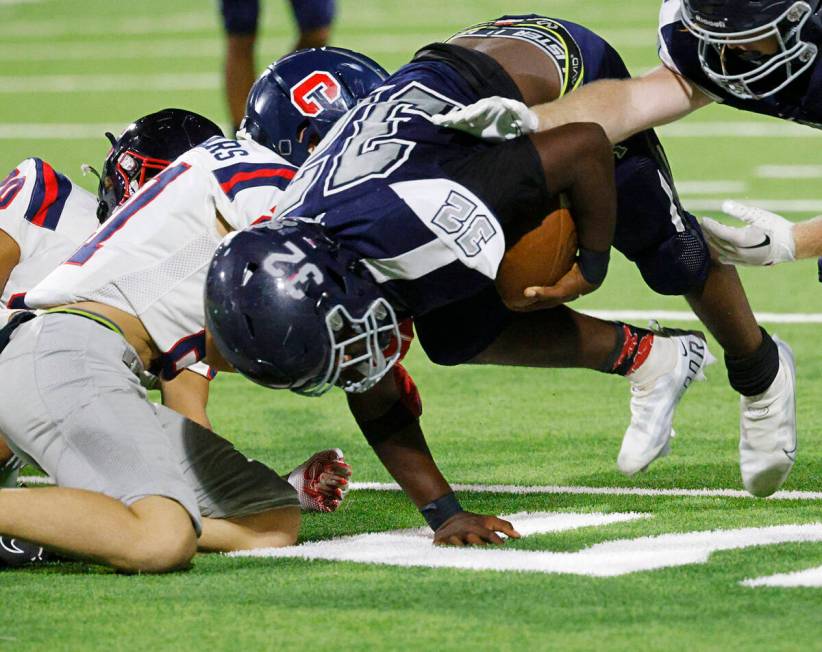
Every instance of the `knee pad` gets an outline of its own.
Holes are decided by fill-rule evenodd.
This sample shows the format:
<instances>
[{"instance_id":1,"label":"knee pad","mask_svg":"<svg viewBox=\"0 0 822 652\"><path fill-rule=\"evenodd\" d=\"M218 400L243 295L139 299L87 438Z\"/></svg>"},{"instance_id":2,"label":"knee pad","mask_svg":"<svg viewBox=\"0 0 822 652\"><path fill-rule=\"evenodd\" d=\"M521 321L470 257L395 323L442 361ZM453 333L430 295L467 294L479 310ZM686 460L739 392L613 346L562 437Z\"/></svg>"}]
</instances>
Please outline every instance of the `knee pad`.
<instances>
[{"instance_id":1,"label":"knee pad","mask_svg":"<svg viewBox=\"0 0 822 652\"><path fill-rule=\"evenodd\" d=\"M653 251L637 257L636 262L643 278L648 286L657 293L665 295L683 295L702 287L707 277L710 265L710 256L708 248L700 230L687 227L685 231L678 232L662 243Z\"/></svg>"}]
</instances>

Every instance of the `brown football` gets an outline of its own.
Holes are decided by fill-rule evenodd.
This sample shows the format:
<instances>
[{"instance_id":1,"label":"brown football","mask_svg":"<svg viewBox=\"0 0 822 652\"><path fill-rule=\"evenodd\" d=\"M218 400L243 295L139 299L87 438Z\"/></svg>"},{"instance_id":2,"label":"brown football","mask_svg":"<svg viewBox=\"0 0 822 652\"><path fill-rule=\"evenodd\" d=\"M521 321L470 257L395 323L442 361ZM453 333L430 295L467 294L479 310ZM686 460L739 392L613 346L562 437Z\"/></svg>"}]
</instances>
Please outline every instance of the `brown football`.
<instances>
[{"instance_id":1,"label":"brown football","mask_svg":"<svg viewBox=\"0 0 822 652\"><path fill-rule=\"evenodd\" d=\"M523 295L524 288L535 286L551 286L572 267L577 251L577 236L574 222L570 212L561 198L557 198L556 206L538 223L524 224L518 225L516 230L509 229L506 251L498 270L496 284L499 293L506 305L512 308L521 307L528 302Z\"/></svg>"}]
</instances>

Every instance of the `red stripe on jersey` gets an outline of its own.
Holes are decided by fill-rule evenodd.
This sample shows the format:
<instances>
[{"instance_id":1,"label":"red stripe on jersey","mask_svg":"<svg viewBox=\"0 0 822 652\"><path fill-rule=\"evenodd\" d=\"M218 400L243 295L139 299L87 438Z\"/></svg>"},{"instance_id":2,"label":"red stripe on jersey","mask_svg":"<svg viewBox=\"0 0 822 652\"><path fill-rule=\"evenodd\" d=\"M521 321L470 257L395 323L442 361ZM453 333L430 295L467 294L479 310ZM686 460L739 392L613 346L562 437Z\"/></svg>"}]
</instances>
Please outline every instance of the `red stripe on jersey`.
<instances>
[{"instance_id":1,"label":"red stripe on jersey","mask_svg":"<svg viewBox=\"0 0 822 652\"><path fill-rule=\"evenodd\" d=\"M250 179L267 178L283 178L290 181L296 174L295 170L287 168L277 168L275 169L266 169L247 172L239 172L231 177L229 180L220 184L223 191L228 194L234 186Z\"/></svg>"},{"instance_id":2,"label":"red stripe on jersey","mask_svg":"<svg viewBox=\"0 0 822 652\"><path fill-rule=\"evenodd\" d=\"M48 164L44 162L42 167L44 186L44 199L40 207L34 216L31 221L34 225L43 227L50 207L56 201L59 189L56 176L53 168Z\"/></svg>"}]
</instances>

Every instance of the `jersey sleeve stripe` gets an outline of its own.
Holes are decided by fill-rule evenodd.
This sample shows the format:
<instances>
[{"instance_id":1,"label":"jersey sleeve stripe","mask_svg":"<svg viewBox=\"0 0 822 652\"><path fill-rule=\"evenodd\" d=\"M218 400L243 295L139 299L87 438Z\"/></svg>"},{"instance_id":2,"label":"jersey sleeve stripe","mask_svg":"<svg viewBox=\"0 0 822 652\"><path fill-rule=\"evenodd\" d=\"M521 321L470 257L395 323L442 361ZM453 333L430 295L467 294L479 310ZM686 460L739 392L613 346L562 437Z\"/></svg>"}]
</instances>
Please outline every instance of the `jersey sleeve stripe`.
<instances>
[{"instance_id":1,"label":"jersey sleeve stripe","mask_svg":"<svg viewBox=\"0 0 822 652\"><path fill-rule=\"evenodd\" d=\"M25 219L34 225L54 231L57 227L67 199L71 192L72 186L68 178L57 172L47 163L39 159L34 159L36 170L36 177Z\"/></svg>"},{"instance_id":2,"label":"jersey sleeve stripe","mask_svg":"<svg viewBox=\"0 0 822 652\"><path fill-rule=\"evenodd\" d=\"M223 191L232 200L241 191L248 188L269 185L273 185L283 190L295 175L297 171L291 167L281 166L273 166L269 163L262 164L242 163L215 170L214 174Z\"/></svg>"}]
</instances>

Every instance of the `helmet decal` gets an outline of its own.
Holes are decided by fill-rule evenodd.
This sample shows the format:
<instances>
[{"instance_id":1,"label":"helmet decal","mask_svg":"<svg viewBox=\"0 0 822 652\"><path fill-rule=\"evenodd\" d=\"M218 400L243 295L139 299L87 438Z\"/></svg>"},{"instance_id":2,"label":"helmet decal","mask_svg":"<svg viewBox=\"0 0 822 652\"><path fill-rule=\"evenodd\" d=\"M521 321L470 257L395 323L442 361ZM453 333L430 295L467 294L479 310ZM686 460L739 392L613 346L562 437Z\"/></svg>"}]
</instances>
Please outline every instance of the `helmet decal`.
<instances>
[{"instance_id":1,"label":"helmet decal","mask_svg":"<svg viewBox=\"0 0 822 652\"><path fill-rule=\"evenodd\" d=\"M320 70L312 72L291 88L290 95L292 103L302 115L312 117L317 116L325 110L332 107L340 96L340 84L330 72Z\"/></svg>"}]
</instances>

